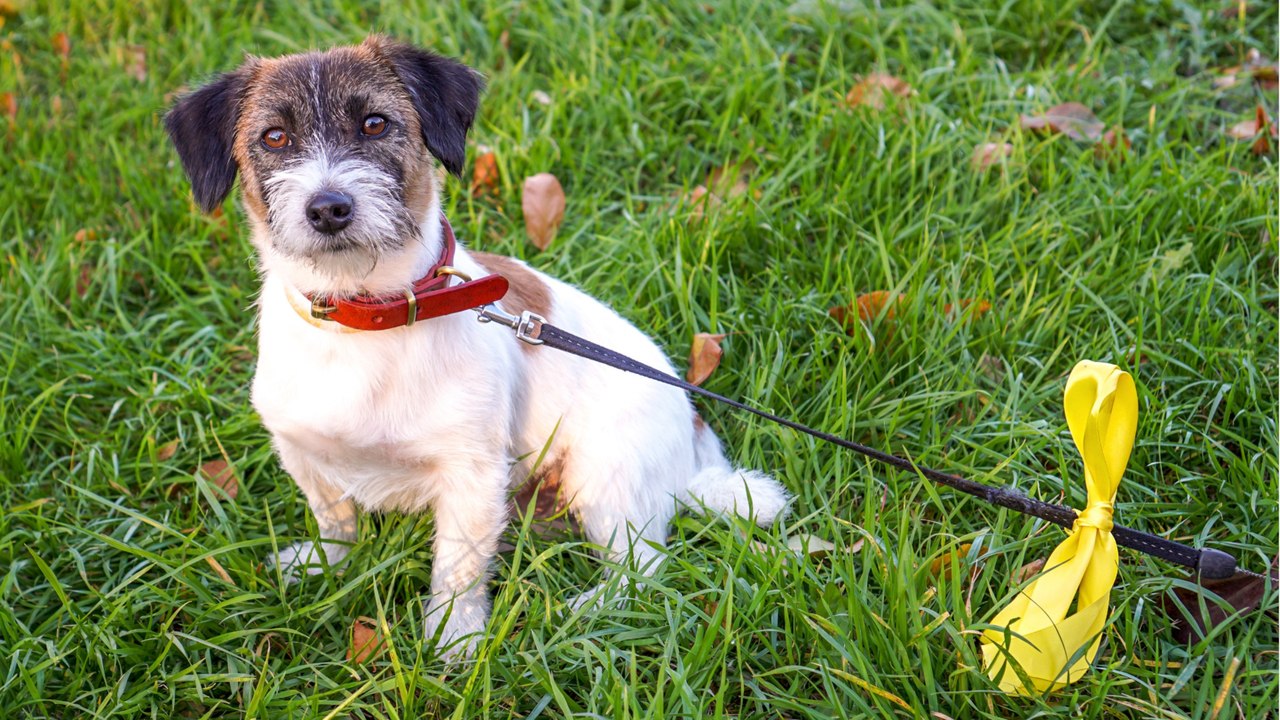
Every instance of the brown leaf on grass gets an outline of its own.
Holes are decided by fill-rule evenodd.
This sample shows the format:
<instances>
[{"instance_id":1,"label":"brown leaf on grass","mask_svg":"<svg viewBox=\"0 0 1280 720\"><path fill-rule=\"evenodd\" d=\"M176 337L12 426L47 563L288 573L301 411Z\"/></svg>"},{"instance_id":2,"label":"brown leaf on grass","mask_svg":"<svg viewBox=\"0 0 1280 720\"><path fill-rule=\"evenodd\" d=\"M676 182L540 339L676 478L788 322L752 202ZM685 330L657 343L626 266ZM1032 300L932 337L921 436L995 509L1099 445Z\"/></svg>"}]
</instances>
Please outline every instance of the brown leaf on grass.
<instances>
[{"instance_id":1,"label":"brown leaf on grass","mask_svg":"<svg viewBox=\"0 0 1280 720\"><path fill-rule=\"evenodd\" d=\"M961 545L955 550L944 554L931 562L929 568L929 572L931 576L945 580L950 578L953 566L962 565L971 548L971 544L966 543Z\"/></svg>"},{"instance_id":2,"label":"brown leaf on grass","mask_svg":"<svg viewBox=\"0 0 1280 720\"><path fill-rule=\"evenodd\" d=\"M147 54L145 46L137 45L128 45L123 50L125 73L138 82L145 82L148 75Z\"/></svg>"},{"instance_id":3,"label":"brown leaf on grass","mask_svg":"<svg viewBox=\"0 0 1280 720\"><path fill-rule=\"evenodd\" d=\"M714 195L721 199L732 199L746 194L749 188L749 177L757 171L754 163L748 161L738 164L727 164L723 166L714 168L709 173L706 185ZM759 198L759 190L753 195Z\"/></svg>"},{"instance_id":4,"label":"brown leaf on grass","mask_svg":"<svg viewBox=\"0 0 1280 720\"><path fill-rule=\"evenodd\" d=\"M54 50L59 56L63 69L67 68L71 51L71 46L69 38L66 32L57 32L52 36L51 41Z\"/></svg>"},{"instance_id":5,"label":"brown leaf on grass","mask_svg":"<svg viewBox=\"0 0 1280 720\"><path fill-rule=\"evenodd\" d=\"M1063 134L1075 140L1085 140L1098 141L1102 136L1105 126L1090 109L1080 103L1070 102L1051 107L1040 115L1021 115L1019 121L1021 129Z\"/></svg>"},{"instance_id":6,"label":"brown leaf on grass","mask_svg":"<svg viewBox=\"0 0 1280 720\"><path fill-rule=\"evenodd\" d=\"M1202 588L1215 594L1227 602L1229 609L1208 598L1203 598L1205 613L1201 613L1200 606L1203 593L1199 589L1173 588L1161 598L1161 605L1170 622L1174 637L1177 642L1184 644L1202 639L1208 631L1225 621L1229 617L1258 609L1265 594L1268 582L1273 586L1280 582L1280 555L1272 561L1266 577L1250 574L1238 573L1229 578L1216 580L1204 580L1199 583Z\"/></svg>"},{"instance_id":7,"label":"brown leaf on grass","mask_svg":"<svg viewBox=\"0 0 1280 720\"><path fill-rule=\"evenodd\" d=\"M499 176L495 153L482 148L481 154L477 155L473 168L473 176L471 186L472 195L479 195L492 194L498 186Z\"/></svg>"},{"instance_id":8,"label":"brown leaf on grass","mask_svg":"<svg viewBox=\"0 0 1280 720\"><path fill-rule=\"evenodd\" d=\"M1127 157L1132 144L1122 126L1116 126L1106 132L1094 148L1095 156L1099 161L1108 162L1123 162Z\"/></svg>"},{"instance_id":9,"label":"brown leaf on grass","mask_svg":"<svg viewBox=\"0 0 1280 720\"><path fill-rule=\"evenodd\" d=\"M1012 578L1013 585L1021 585L1039 574L1044 569L1047 558L1039 558L1023 566L1013 573Z\"/></svg>"},{"instance_id":10,"label":"brown leaf on grass","mask_svg":"<svg viewBox=\"0 0 1280 720\"><path fill-rule=\"evenodd\" d=\"M1276 124L1272 122L1262 105L1258 105L1255 109L1254 119L1243 121L1234 125L1226 131L1228 136L1238 140L1254 140L1251 150L1255 155L1263 155L1271 152L1271 139L1276 138L1278 130Z\"/></svg>"},{"instance_id":11,"label":"brown leaf on grass","mask_svg":"<svg viewBox=\"0 0 1280 720\"><path fill-rule=\"evenodd\" d=\"M0 27L3 27L3 20L16 17L19 11L18 3L14 0L0 0Z\"/></svg>"},{"instance_id":12,"label":"brown leaf on grass","mask_svg":"<svg viewBox=\"0 0 1280 720\"><path fill-rule=\"evenodd\" d=\"M700 385L705 382L719 365L723 352L719 344L727 335L719 334L697 333L694 337L691 346L689 366L686 376L688 382L695 385Z\"/></svg>"},{"instance_id":13,"label":"brown leaf on grass","mask_svg":"<svg viewBox=\"0 0 1280 720\"><path fill-rule=\"evenodd\" d=\"M995 166L1003 165L1012 154L1014 150L1014 145L1007 143L986 143L976 146L970 160L971 167L978 172L988 170Z\"/></svg>"},{"instance_id":14,"label":"brown leaf on grass","mask_svg":"<svg viewBox=\"0 0 1280 720\"><path fill-rule=\"evenodd\" d=\"M222 489L230 499L234 500L237 496L239 491L239 484L233 468L224 460L216 459L204 463L198 471L210 482Z\"/></svg>"},{"instance_id":15,"label":"brown leaf on grass","mask_svg":"<svg viewBox=\"0 0 1280 720\"><path fill-rule=\"evenodd\" d=\"M883 320L880 327L883 342L891 341L894 334L896 312L906 299L891 292L880 290L859 295L851 305L831 307L828 312L850 336L858 336L862 328L868 328L883 314Z\"/></svg>"},{"instance_id":16,"label":"brown leaf on grass","mask_svg":"<svg viewBox=\"0 0 1280 720\"><path fill-rule=\"evenodd\" d=\"M92 284L94 268L91 264L86 263L81 265L75 284L75 291L78 298L84 298Z\"/></svg>"},{"instance_id":17,"label":"brown leaf on grass","mask_svg":"<svg viewBox=\"0 0 1280 720\"><path fill-rule=\"evenodd\" d=\"M91 228L82 228L77 230L73 237L74 241L81 244L97 240L98 234L96 230Z\"/></svg>"},{"instance_id":18,"label":"brown leaf on grass","mask_svg":"<svg viewBox=\"0 0 1280 720\"><path fill-rule=\"evenodd\" d=\"M0 107L10 124L16 123L18 111L18 105L16 96L11 92L0 93Z\"/></svg>"},{"instance_id":19,"label":"brown leaf on grass","mask_svg":"<svg viewBox=\"0 0 1280 720\"><path fill-rule=\"evenodd\" d=\"M525 179L522 200L522 205L527 233L533 244L541 250L545 250L552 241L563 218L566 206L566 196L558 179L550 173L541 173Z\"/></svg>"},{"instance_id":20,"label":"brown leaf on grass","mask_svg":"<svg viewBox=\"0 0 1280 720\"><path fill-rule=\"evenodd\" d=\"M1219 14L1223 19L1234 20L1247 16L1248 4L1245 0L1229 0L1219 9Z\"/></svg>"},{"instance_id":21,"label":"brown leaf on grass","mask_svg":"<svg viewBox=\"0 0 1280 720\"><path fill-rule=\"evenodd\" d=\"M969 319L975 319L981 317L991 310L992 304L986 300L970 298L964 298L959 301L960 314ZM948 317L952 316L954 306L950 303L946 303L943 308L943 314Z\"/></svg>"},{"instance_id":22,"label":"brown leaf on grass","mask_svg":"<svg viewBox=\"0 0 1280 720\"><path fill-rule=\"evenodd\" d=\"M721 204L719 197L710 192L706 186L698 185L680 197L679 202L689 207L691 216L695 219L700 220L708 210L713 209Z\"/></svg>"},{"instance_id":23,"label":"brown leaf on grass","mask_svg":"<svg viewBox=\"0 0 1280 720\"><path fill-rule=\"evenodd\" d=\"M1230 69L1220 71L1224 74L1222 74L1212 80L1212 87L1216 90L1225 90L1234 87L1238 84L1238 74Z\"/></svg>"},{"instance_id":24,"label":"brown leaf on grass","mask_svg":"<svg viewBox=\"0 0 1280 720\"><path fill-rule=\"evenodd\" d=\"M362 664L371 659L375 658L384 651L386 643L379 630L376 620L362 616L353 621L350 632L350 642L347 654L347 661Z\"/></svg>"},{"instance_id":25,"label":"brown leaf on grass","mask_svg":"<svg viewBox=\"0 0 1280 720\"><path fill-rule=\"evenodd\" d=\"M889 291L879 290L858 295L853 304L845 306L837 306L829 308L828 314L840 324L847 334L855 337L861 328L869 327L879 319L884 342L890 341L895 331L897 316L904 308L907 300L906 296L896 294ZM969 298L959 302L960 316L966 320L977 319L992 309L992 304L985 300ZM953 317L954 306L948 302L942 307L943 316Z\"/></svg>"},{"instance_id":26,"label":"brown leaf on grass","mask_svg":"<svg viewBox=\"0 0 1280 720\"><path fill-rule=\"evenodd\" d=\"M845 99L846 104L851 108L865 107L877 111L883 111L886 107L888 97L907 98L915 93L908 83L889 74L873 73L866 76L860 77L858 81L847 93Z\"/></svg>"},{"instance_id":27,"label":"brown leaf on grass","mask_svg":"<svg viewBox=\"0 0 1280 720\"><path fill-rule=\"evenodd\" d=\"M163 462L172 458L175 454L180 444L179 440L175 439L168 442L158 448L156 453L157 461Z\"/></svg>"},{"instance_id":28,"label":"brown leaf on grass","mask_svg":"<svg viewBox=\"0 0 1280 720\"><path fill-rule=\"evenodd\" d=\"M864 322L871 322L880 316L883 311L885 319L894 319L899 306L905 302L906 298L887 291L880 290L862 294L857 297L855 302L858 318Z\"/></svg>"},{"instance_id":29,"label":"brown leaf on grass","mask_svg":"<svg viewBox=\"0 0 1280 720\"><path fill-rule=\"evenodd\" d=\"M842 547L820 537L809 534L791 535L787 540L786 547L798 555L806 555L812 558L819 559L824 558L833 553L842 553L852 555L858 553L863 547L864 539L860 538L851 545L846 547Z\"/></svg>"},{"instance_id":30,"label":"brown leaf on grass","mask_svg":"<svg viewBox=\"0 0 1280 720\"><path fill-rule=\"evenodd\" d=\"M985 353L979 358L978 365L978 369L994 384L999 384L1003 382L1007 372L1004 362L997 356Z\"/></svg>"}]
</instances>

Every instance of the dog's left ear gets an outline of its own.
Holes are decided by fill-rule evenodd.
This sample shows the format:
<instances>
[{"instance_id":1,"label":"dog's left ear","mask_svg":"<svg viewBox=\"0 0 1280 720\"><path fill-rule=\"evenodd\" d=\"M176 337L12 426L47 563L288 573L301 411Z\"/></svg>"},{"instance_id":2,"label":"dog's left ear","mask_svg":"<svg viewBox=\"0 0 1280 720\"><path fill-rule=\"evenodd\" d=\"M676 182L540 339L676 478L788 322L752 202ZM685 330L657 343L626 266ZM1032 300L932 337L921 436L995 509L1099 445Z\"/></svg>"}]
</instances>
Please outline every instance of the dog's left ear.
<instances>
[{"instance_id":1,"label":"dog's left ear","mask_svg":"<svg viewBox=\"0 0 1280 720\"><path fill-rule=\"evenodd\" d=\"M409 93L418 116L423 139L428 149L450 173L460 176L465 163L466 136L474 120L484 82L481 75L460 62L411 46L375 36L365 42L389 61Z\"/></svg>"}]
</instances>

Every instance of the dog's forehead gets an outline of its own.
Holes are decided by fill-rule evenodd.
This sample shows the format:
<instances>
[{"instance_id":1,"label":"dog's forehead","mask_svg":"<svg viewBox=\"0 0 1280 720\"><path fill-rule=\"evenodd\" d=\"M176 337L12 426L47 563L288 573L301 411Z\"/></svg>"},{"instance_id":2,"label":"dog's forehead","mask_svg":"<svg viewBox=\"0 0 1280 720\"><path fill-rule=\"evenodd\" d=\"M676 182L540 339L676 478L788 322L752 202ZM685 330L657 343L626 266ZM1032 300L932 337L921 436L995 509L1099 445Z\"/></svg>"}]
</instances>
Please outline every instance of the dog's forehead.
<instances>
[{"instance_id":1,"label":"dog's forehead","mask_svg":"<svg viewBox=\"0 0 1280 720\"><path fill-rule=\"evenodd\" d=\"M367 46L355 46L257 61L245 102L245 111L251 115L278 114L303 124L334 115L364 112L389 112L409 103L408 93L390 65Z\"/></svg>"}]
</instances>

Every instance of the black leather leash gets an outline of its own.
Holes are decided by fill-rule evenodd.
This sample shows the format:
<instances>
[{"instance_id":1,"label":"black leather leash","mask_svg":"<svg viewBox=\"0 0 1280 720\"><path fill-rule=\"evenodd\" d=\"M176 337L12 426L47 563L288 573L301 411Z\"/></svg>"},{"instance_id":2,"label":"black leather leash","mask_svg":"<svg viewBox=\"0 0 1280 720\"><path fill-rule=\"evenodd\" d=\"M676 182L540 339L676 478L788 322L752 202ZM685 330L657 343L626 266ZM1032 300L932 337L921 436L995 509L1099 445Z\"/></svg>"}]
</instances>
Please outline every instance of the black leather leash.
<instances>
[{"instance_id":1,"label":"black leather leash","mask_svg":"<svg viewBox=\"0 0 1280 720\"><path fill-rule=\"evenodd\" d=\"M1067 529L1071 529L1078 515L1074 509L1037 500L1010 489L989 486L918 465L910 460L883 452L766 412L692 384L546 323L540 316L526 311L518 318L491 306L477 308L482 322L497 322L515 330L517 338L529 344L546 346L707 397L899 469L920 475L935 482L978 498L988 503L1044 520ZM1192 569L1203 579L1226 579L1237 573L1261 576L1238 567L1236 558L1225 552L1209 548L1200 549L1116 524L1110 531L1118 544L1166 561Z\"/></svg>"}]
</instances>

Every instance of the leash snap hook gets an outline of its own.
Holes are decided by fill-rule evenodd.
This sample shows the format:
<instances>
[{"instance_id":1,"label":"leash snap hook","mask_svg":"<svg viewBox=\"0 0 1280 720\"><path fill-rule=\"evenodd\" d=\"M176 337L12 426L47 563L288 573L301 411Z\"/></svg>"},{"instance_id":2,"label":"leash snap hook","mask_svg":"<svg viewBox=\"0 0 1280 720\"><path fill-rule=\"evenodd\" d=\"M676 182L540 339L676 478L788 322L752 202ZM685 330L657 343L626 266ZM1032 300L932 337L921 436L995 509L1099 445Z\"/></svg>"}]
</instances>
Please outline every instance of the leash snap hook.
<instances>
[{"instance_id":1,"label":"leash snap hook","mask_svg":"<svg viewBox=\"0 0 1280 720\"><path fill-rule=\"evenodd\" d=\"M517 339L531 345L540 345L544 343L540 338L542 327L545 322L545 318L530 311L524 311L518 316L513 315L494 305L486 305L474 309L478 314L478 322L484 323L495 322L509 328L514 329Z\"/></svg>"},{"instance_id":2,"label":"leash snap hook","mask_svg":"<svg viewBox=\"0 0 1280 720\"><path fill-rule=\"evenodd\" d=\"M523 311L520 316L518 324L515 329L517 339L531 345L540 345L544 343L540 338L542 327L545 322L544 318L538 314L527 311Z\"/></svg>"}]
</instances>

